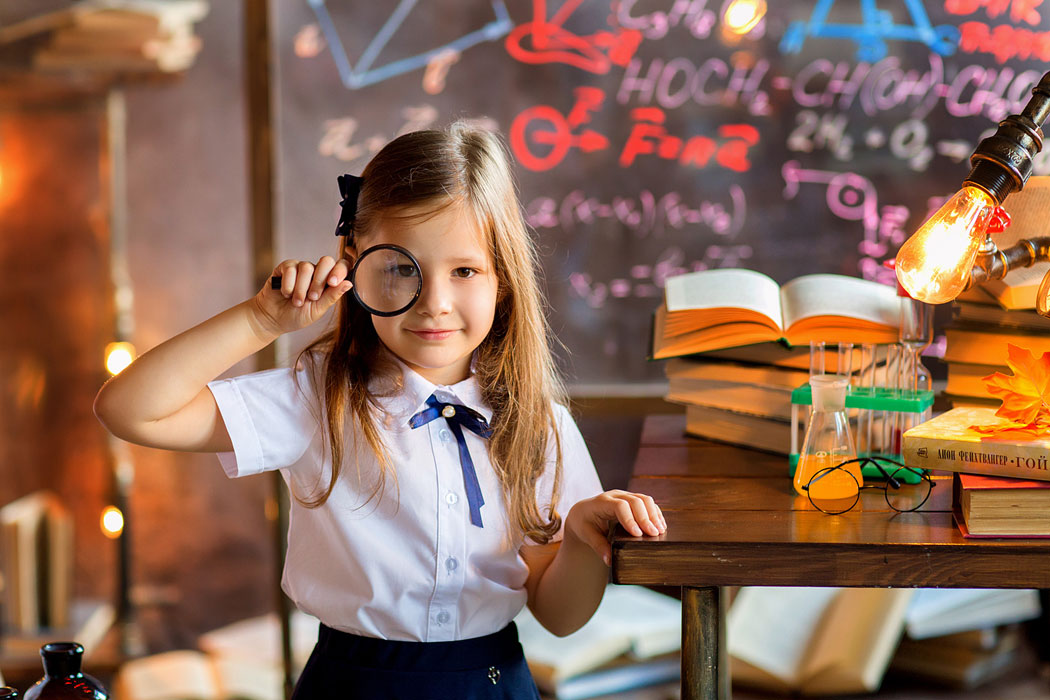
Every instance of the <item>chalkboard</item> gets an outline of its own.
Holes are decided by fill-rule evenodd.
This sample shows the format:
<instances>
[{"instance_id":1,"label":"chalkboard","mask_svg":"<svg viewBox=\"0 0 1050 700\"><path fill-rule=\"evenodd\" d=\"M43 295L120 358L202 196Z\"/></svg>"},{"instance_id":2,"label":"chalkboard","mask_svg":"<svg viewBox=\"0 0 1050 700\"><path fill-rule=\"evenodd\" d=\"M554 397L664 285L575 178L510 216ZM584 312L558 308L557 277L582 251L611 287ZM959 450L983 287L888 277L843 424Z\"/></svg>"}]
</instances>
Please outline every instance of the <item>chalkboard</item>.
<instances>
[{"instance_id":1,"label":"chalkboard","mask_svg":"<svg viewBox=\"0 0 1050 700\"><path fill-rule=\"evenodd\" d=\"M336 175L360 172L371 154L398 133L473 117L498 127L511 143L523 205L541 246L553 328L566 349L561 359L573 384L642 385L662 377L662 363L646 362L651 320L666 276L688 270L740 266L764 272L782 283L806 273L832 272L891 282L882 263L944 198L959 189L973 148L1006 115L1019 112L1050 63L1050 8L1037 0L816 0L698 0L445 0L386 2L312 0L275 3L280 199L278 217L281 255L304 257L326 245L337 214ZM758 22L733 28L731 12L755 6L763 13ZM1038 158L1036 174L1050 173L1046 158Z\"/></svg>"}]
</instances>

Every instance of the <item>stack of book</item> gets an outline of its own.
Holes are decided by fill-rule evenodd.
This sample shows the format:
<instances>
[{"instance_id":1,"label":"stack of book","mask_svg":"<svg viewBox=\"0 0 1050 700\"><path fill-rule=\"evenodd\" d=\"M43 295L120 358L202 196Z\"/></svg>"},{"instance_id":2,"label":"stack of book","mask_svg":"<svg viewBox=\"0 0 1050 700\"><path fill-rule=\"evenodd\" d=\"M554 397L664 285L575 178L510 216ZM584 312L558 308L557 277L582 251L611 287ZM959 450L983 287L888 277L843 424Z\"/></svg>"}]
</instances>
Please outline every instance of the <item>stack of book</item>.
<instances>
[{"instance_id":1,"label":"stack of book","mask_svg":"<svg viewBox=\"0 0 1050 700\"><path fill-rule=\"evenodd\" d=\"M692 435L788 454L791 443L791 391L809 380L809 371L768 364L750 364L696 356L669 360L665 369L668 380L667 401L686 406L687 432Z\"/></svg>"},{"instance_id":2,"label":"stack of book","mask_svg":"<svg viewBox=\"0 0 1050 700\"><path fill-rule=\"evenodd\" d=\"M945 329L946 345L944 359L948 367L946 397L952 406L998 406L988 393L982 378L997 371L1006 373L1006 344L1011 343L1030 350L1037 355L1050 350L1050 318L1040 316L1035 310L1036 293L1042 279L1050 270L1050 262L1042 262L1030 267L1011 270L1004 279L990 281L966 291L952 303L952 323ZM1007 199L1004 206L1011 215L1011 223L1003 233L994 234L994 239L1001 250L1024 238L1046 235L1046 222L1050 212L1050 176L1032 177L1023 190Z\"/></svg>"},{"instance_id":3,"label":"stack of book","mask_svg":"<svg viewBox=\"0 0 1050 700\"><path fill-rule=\"evenodd\" d=\"M652 359L674 359L665 367L669 382L667 400L686 405L687 434L787 454L790 450L790 391L809 380L810 342L841 343L895 343L898 334L899 302L893 287L846 276L825 274L805 275L781 286L762 273L740 269L723 269L690 273L667 279L664 303L655 311ZM833 347L825 356L824 371L839 371Z\"/></svg>"},{"instance_id":4,"label":"stack of book","mask_svg":"<svg viewBox=\"0 0 1050 700\"><path fill-rule=\"evenodd\" d=\"M905 614L905 633L889 666L891 672L958 689L973 689L1001 677L1019 666L1029 653L1020 623L1040 617L1041 609L1038 592L1030 589L917 589Z\"/></svg>"},{"instance_id":5,"label":"stack of book","mask_svg":"<svg viewBox=\"0 0 1050 700\"><path fill-rule=\"evenodd\" d=\"M1039 315L1034 309L1006 308L995 298L979 289L974 289L952 303L952 323L945 329L946 345L944 359L947 366L947 380L945 395L951 406L999 406L999 400L990 395L983 378L996 372L1011 374L1006 365L1007 345L1011 343L1029 350L1036 356L1050 350L1050 319Z\"/></svg>"},{"instance_id":6,"label":"stack of book","mask_svg":"<svg viewBox=\"0 0 1050 700\"><path fill-rule=\"evenodd\" d=\"M82 73L118 73L126 75L180 72L189 68L201 48L201 41L192 26L206 16L209 7L205 0L82 0L58 10L0 26L0 46L23 41L31 51L32 66L41 72L74 71Z\"/></svg>"},{"instance_id":7,"label":"stack of book","mask_svg":"<svg viewBox=\"0 0 1050 700\"><path fill-rule=\"evenodd\" d=\"M908 466L953 472L953 504L957 525L966 537L1050 537L1050 518L1047 507L1050 503L1050 436L1021 435L995 438L974 430L971 426L1005 426L1008 421L995 415L996 408L976 406L954 408L906 432L903 437L903 457Z\"/></svg>"},{"instance_id":8,"label":"stack of book","mask_svg":"<svg viewBox=\"0 0 1050 700\"><path fill-rule=\"evenodd\" d=\"M982 628L922 639L914 639L908 636L903 637L889 666L889 672L959 690L972 690L1007 675L1022 665L1030 651L1026 646L1022 627L1018 623Z\"/></svg>"}]
</instances>

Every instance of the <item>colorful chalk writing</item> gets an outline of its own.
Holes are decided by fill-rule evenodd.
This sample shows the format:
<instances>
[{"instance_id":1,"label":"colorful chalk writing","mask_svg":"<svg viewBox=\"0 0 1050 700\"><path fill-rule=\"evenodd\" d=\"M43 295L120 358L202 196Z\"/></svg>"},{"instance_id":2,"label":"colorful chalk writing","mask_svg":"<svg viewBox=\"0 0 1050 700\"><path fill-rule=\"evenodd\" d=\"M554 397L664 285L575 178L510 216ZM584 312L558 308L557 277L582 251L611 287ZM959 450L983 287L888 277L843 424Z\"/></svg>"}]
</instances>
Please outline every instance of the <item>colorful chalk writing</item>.
<instances>
[{"instance_id":1,"label":"colorful chalk writing","mask_svg":"<svg viewBox=\"0 0 1050 700\"><path fill-rule=\"evenodd\" d=\"M807 37L850 40L857 45L857 58L864 61L876 61L887 55L887 40L921 42L937 53L946 56L955 53L959 37L959 30L950 24L933 27L924 6L920 0L903 0L913 24L895 24L891 13L877 8L875 0L865 0L860 3L862 22L855 24L828 22L828 16L836 0L818 0L808 21L796 21L789 26L780 44L781 50L786 53L799 53Z\"/></svg>"},{"instance_id":2,"label":"colorful chalk writing","mask_svg":"<svg viewBox=\"0 0 1050 700\"><path fill-rule=\"evenodd\" d=\"M668 110L677 109L687 104L703 106L745 106L751 115L769 115L769 93L760 86L771 68L768 59L759 59L751 63L742 59L730 63L714 56L697 65L688 57L675 57L668 60L655 56L645 65L641 59L633 59L627 66L617 92L617 102L625 106L633 97L639 104L648 105L655 100L657 105Z\"/></svg>"},{"instance_id":3,"label":"colorful chalk writing","mask_svg":"<svg viewBox=\"0 0 1050 700\"><path fill-rule=\"evenodd\" d=\"M451 51L460 52L482 42L493 41L507 34L511 28L511 22L503 0L491 0L491 9L495 19L447 44L432 47L418 54L377 67L372 67L380 53L393 38L416 4L416 0L401 0L361 54L356 64L351 64L350 58L326 5L327 0L306 0L315 14L338 70L343 85L349 89L356 90L402 74L426 67L434 58Z\"/></svg>"},{"instance_id":4,"label":"colorful chalk writing","mask_svg":"<svg viewBox=\"0 0 1050 700\"><path fill-rule=\"evenodd\" d=\"M703 168L713 165L742 173L750 168L749 149L759 143L760 134L753 125L740 123L719 125L713 135L699 135L681 136L669 133L664 124L666 115L659 107L642 107L630 111L631 129L620 151L618 162L621 167L630 167L640 156L649 155L695 168ZM537 105L520 112L511 123L509 138L512 151L524 167L534 171L546 171L558 166L573 148L586 153L603 150L611 146L609 138L593 129L580 127L591 122L594 112L601 109L606 97L599 88L579 87L574 90L575 102L566 116L550 105Z\"/></svg>"},{"instance_id":5,"label":"colorful chalk writing","mask_svg":"<svg viewBox=\"0 0 1050 700\"><path fill-rule=\"evenodd\" d=\"M306 123L318 157L356 172L368 157L399 132L437 126L464 115L477 115L506 134L526 218L544 254L554 324L589 379L652 377L652 367L637 368L625 358L642 356L649 325L646 316L658 301L668 274L736 265L764 271L782 282L808 272L840 272L890 284L894 274L883 266L907 237L965 178L974 149L1007 115L1021 112L1050 60L1050 2L1031 0L767 0L767 14L752 29L730 36L726 0L430 0L428 18L449 19L438 31L417 17L425 4L403 0L361 14L363 21L336 0L309 0L283 33L296 66L284 112ZM310 66L321 76L338 76L329 103L298 92ZM1035 175L1050 175L1050 149L1035 158ZM291 183L298 187L322 170L313 162ZM412 72L414 80L389 81Z\"/></svg>"},{"instance_id":6,"label":"colorful chalk writing","mask_svg":"<svg viewBox=\"0 0 1050 700\"><path fill-rule=\"evenodd\" d=\"M507 36L505 42L506 50L515 59L526 64L560 63L596 74L607 73L613 65L622 66L630 60L642 40L642 34L636 30L617 27L612 31L599 30L589 36L582 36L566 29L564 25L584 0L565 0L550 19L547 18L547 0L532 0L533 16L532 20L517 26Z\"/></svg>"},{"instance_id":7,"label":"colorful chalk writing","mask_svg":"<svg viewBox=\"0 0 1050 700\"><path fill-rule=\"evenodd\" d=\"M659 196L646 189L631 197L618 196L605 200L576 189L560 198L541 196L529 201L526 207L526 222L536 229L556 228L572 233L580 226L589 226L605 219L614 220L641 239L665 237L682 230L691 232L706 229L719 236L731 239L741 232L747 215L747 200L743 189L738 185L730 185L725 200L704 199L691 203L681 193L671 191Z\"/></svg>"},{"instance_id":8,"label":"colorful chalk writing","mask_svg":"<svg viewBox=\"0 0 1050 700\"><path fill-rule=\"evenodd\" d=\"M684 26L694 38L703 39L710 37L718 19L715 11L707 7L707 0L673 0L667 4L671 6L665 10L655 9L637 14L639 4L638 0L621 0L613 5L619 24L626 28L640 31L646 39L655 40L664 39L672 29ZM652 7L652 3L644 3L646 8Z\"/></svg>"}]
</instances>

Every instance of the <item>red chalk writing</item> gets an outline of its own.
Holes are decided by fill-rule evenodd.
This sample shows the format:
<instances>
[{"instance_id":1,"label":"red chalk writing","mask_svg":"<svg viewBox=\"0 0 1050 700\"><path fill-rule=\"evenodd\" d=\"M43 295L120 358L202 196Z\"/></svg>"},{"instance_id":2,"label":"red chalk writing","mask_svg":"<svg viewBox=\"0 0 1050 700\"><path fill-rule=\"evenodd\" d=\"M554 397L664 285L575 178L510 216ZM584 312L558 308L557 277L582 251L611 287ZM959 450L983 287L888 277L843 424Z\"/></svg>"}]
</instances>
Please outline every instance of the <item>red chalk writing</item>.
<instances>
[{"instance_id":1,"label":"red chalk writing","mask_svg":"<svg viewBox=\"0 0 1050 700\"><path fill-rule=\"evenodd\" d=\"M584 0L566 0L551 18L547 19L547 0L532 0L533 19L514 28L506 37L505 46L509 54L518 61L529 64L562 63L596 74L608 73L612 65L624 66L631 59L642 40L642 34L638 30L615 27L612 31L600 30L588 36L580 36L566 29L563 25Z\"/></svg>"},{"instance_id":2,"label":"red chalk writing","mask_svg":"<svg viewBox=\"0 0 1050 700\"><path fill-rule=\"evenodd\" d=\"M1038 25L1041 20L1040 13L1035 9L1042 5L1043 0L946 0L944 6L948 13L958 15L967 15L972 14L983 8L988 16L994 19L1008 12L1010 20L1016 23L1023 22L1032 25Z\"/></svg>"},{"instance_id":3,"label":"red chalk writing","mask_svg":"<svg viewBox=\"0 0 1050 700\"><path fill-rule=\"evenodd\" d=\"M639 156L651 154L663 159L698 168L714 164L736 172L744 172L750 169L749 150L759 143L759 131L750 124L727 124L717 127L716 136L696 135L684 137L669 133L664 124L666 118L663 110L656 107L642 107L630 111L631 129L617 160L622 167L630 167ZM515 117L509 131L510 148L524 167L534 171L544 171L557 167L573 148L588 152L603 150L611 145L606 136L592 129L580 128L589 123L604 101L604 92L595 87L579 87L574 92L575 101L567 116L550 105L537 105L524 110Z\"/></svg>"}]
</instances>

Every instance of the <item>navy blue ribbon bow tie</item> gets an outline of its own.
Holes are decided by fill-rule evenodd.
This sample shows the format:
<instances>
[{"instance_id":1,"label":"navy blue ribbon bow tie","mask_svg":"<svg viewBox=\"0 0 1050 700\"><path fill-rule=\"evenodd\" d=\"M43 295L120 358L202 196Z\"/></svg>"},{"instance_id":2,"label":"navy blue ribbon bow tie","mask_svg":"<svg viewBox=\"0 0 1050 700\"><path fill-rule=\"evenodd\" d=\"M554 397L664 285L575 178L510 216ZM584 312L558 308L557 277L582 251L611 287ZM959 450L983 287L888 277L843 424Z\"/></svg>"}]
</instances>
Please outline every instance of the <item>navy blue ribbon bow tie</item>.
<instances>
[{"instance_id":1,"label":"navy blue ribbon bow tie","mask_svg":"<svg viewBox=\"0 0 1050 700\"><path fill-rule=\"evenodd\" d=\"M358 198L363 182L363 178L347 174L337 177L337 182L341 197L341 214L335 230L335 236L348 236L353 235L358 205Z\"/></svg>"},{"instance_id":2,"label":"navy blue ribbon bow tie","mask_svg":"<svg viewBox=\"0 0 1050 700\"><path fill-rule=\"evenodd\" d=\"M439 417L444 417L457 441L466 494L470 511L471 523L476 526L483 527L480 509L484 502L474 465L468 450L462 430L463 426L484 439L491 437L492 430L483 416L466 406L441 402L432 394L426 401L428 408L412 416L409 422L412 429L420 427Z\"/></svg>"}]
</instances>

